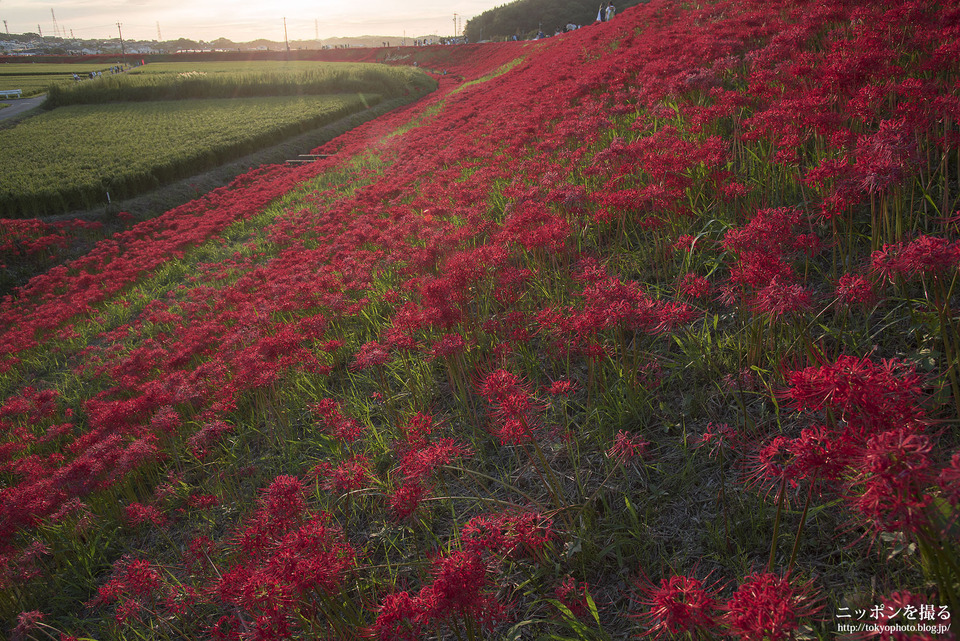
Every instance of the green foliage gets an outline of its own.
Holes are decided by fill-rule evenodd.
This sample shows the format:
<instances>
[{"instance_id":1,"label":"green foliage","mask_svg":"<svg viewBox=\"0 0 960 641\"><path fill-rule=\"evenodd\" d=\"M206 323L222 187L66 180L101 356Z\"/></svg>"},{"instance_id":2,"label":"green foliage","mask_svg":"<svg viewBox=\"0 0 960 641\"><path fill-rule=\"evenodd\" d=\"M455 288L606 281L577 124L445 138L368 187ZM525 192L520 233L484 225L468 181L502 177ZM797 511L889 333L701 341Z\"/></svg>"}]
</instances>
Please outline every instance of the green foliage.
<instances>
[{"instance_id":1,"label":"green foliage","mask_svg":"<svg viewBox=\"0 0 960 641\"><path fill-rule=\"evenodd\" d=\"M0 67L0 90L21 89L24 97L35 95L45 92L51 86L61 84L74 84L73 73L84 76L93 71L104 71L110 67L102 63L81 64L27 63L2 63Z\"/></svg>"},{"instance_id":2,"label":"green foliage","mask_svg":"<svg viewBox=\"0 0 960 641\"><path fill-rule=\"evenodd\" d=\"M397 97L413 91L426 91L435 88L435 82L419 69L360 63L326 63L291 61L282 62L153 63L124 74L107 76L90 81L50 87L46 108L53 108L67 105L115 102L271 96L375 93L385 97Z\"/></svg>"},{"instance_id":3,"label":"green foliage","mask_svg":"<svg viewBox=\"0 0 960 641\"><path fill-rule=\"evenodd\" d=\"M591 24L596 20L600 3L594 0L517 0L484 12L468 21L464 29L466 37L472 42L484 40L501 40L508 39L515 35L523 37L532 37L540 30L549 35L571 23L583 26ZM622 2L613 2L618 11L642 3L637 0L626 0Z\"/></svg>"}]
</instances>

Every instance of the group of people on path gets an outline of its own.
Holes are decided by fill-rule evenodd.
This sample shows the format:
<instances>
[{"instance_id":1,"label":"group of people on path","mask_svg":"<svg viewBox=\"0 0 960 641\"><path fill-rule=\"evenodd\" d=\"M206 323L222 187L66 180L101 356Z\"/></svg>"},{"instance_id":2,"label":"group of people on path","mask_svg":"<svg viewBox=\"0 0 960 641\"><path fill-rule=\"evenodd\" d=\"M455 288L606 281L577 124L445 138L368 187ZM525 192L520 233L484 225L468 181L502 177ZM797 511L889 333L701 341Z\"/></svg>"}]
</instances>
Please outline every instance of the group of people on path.
<instances>
[{"instance_id":1,"label":"group of people on path","mask_svg":"<svg viewBox=\"0 0 960 641\"><path fill-rule=\"evenodd\" d=\"M612 2L606 2L601 4L598 12L597 21L604 22L612 20L615 15L616 10Z\"/></svg>"}]
</instances>

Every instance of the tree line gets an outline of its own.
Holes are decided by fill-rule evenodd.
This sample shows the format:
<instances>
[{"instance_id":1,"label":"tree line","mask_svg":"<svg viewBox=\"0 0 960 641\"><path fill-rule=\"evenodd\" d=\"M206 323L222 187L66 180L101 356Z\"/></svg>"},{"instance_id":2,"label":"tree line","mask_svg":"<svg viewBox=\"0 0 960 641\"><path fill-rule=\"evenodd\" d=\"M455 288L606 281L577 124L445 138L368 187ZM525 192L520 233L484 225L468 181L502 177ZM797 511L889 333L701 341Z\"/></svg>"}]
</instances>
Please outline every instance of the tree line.
<instances>
[{"instance_id":1,"label":"tree line","mask_svg":"<svg viewBox=\"0 0 960 641\"><path fill-rule=\"evenodd\" d=\"M540 30L549 36L569 24L584 25L593 23L596 19L600 4L597 0L518 0L490 9L467 21L463 34L472 42L487 40L504 40L514 37L525 38L534 37ZM642 3L641 0L627 0L614 3L618 11L631 6Z\"/></svg>"}]
</instances>

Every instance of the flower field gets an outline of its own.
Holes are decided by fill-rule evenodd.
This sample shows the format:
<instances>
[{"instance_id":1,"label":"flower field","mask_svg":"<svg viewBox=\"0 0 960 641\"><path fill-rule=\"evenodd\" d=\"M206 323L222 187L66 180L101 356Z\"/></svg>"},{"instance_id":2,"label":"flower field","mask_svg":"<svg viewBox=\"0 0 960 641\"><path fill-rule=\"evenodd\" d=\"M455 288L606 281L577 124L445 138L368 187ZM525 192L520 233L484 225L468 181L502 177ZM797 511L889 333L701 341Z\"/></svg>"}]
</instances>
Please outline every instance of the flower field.
<instances>
[{"instance_id":1,"label":"flower field","mask_svg":"<svg viewBox=\"0 0 960 641\"><path fill-rule=\"evenodd\" d=\"M958 132L960 11L937 2L873 3L735 0L690 5L654 0L604 23L544 41L395 50L393 62L440 70L438 91L357 128L317 150L332 157L302 167L264 166L211 193L99 242L87 255L39 275L0 303L0 617L13 639L738 639L762 641L808 638L950 639L960 604L960 449ZM24 222L20 237L45 238L51 229Z\"/></svg>"}]
</instances>

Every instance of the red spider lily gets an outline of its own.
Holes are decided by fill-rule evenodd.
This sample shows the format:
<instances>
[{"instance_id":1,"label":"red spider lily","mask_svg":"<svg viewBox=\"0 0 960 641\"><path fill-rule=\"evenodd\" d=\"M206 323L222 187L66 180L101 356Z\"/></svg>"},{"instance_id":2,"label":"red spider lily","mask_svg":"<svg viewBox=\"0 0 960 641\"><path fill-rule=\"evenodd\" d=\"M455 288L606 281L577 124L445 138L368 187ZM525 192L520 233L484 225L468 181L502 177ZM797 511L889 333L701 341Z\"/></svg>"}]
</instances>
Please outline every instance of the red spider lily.
<instances>
[{"instance_id":1,"label":"red spider lily","mask_svg":"<svg viewBox=\"0 0 960 641\"><path fill-rule=\"evenodd\" d=\"M647 449L651 444L638 435L630 434L622 430L618 430L613 444L606 452L607 457L615 460L621 465L625 465L629 462L637 458L644 459L647 455Z\"/></svg>"},{"instance_id":2,"label":"red spider lily","mask_svg":"<svg viewBox=\"0 0 960 641\"><path fill-rule=\"evenodd\" d=\"M490 593L489 570L487 564L476 550L467 549L454 551L447 556L436 559L431 570L433 580L421 589L417 599L421 608L420 622L426 624L431 621L448 621L452 622L469 618L478 622L489 624L496 620L501 614L501 608L494 595Z\"/></svg>"},{"instance_id":3,"label":"red spider lily","mask_svg":"<svg viewBox=\"0 0 960 641\"><path fill-rule=\"evenodd\" d=\"M426 442L426 437L430 435L433 430L433 417L422 413L417 413L411 417L408 421L400 426L400 430L404 435L409 445L416 446Z\"/></svg>"},{"instance_id":4,"label":"red spider lily","mask_svg":"<svg viewBox=\"0 0 960 641\"><path fill-rule=\"evenodd\" d=\"M790 388L784 394L797 409L807 411L829 409L837 420L844 420L856 430L872 431L894 425L912 425L922 420L924 412L920 405L920 388L922 380L912 364L893 359L882 360L878 365L868 358L841 355L834 362L787 373Z\"/></svg>"},{"instance_id":5,"label":"red spider lily","mask_svg":"<svg viewBox=\"0 0 960 641\"><path fill-rule=\"evenodd\" d=\"M589 586L587 582L579 582L573 577L569 575L564 578L562 583L555 589L554 594L557 600L563 605L568 608L573 615L579 618L587 617L589 613L590 609L587 598Z\"/></svg>"},{"instance_id":6,"label":"red spider lily","mask_svg":"<svg viewBox=\"0 0 960 641\"><path fill-rule=\"evenodd\" d=\"M29 637L30 632L39 628L39 624L44 620L45 616L42 612L35 610L34 611L22 612L17 616L17 624L11 631L11 641L26 641Z\"/></svg>"},{"instance_id":7,"label":"red spider lily","mask_svg":"<svg viewBox=\"0 0 960 641\"><path fill-rule=\"evenodd\" d=\"M269 548L270 544L282 536L292 527L301 522L306 515L306 503L303 486L297 477L282 475L277 477L263 493L258 503L259 507L248 520L248 525L236 534L236 541L245 552L254 556Z\"/></svg>"},{"instance_id":8,"label":"red spider lily","mask_svg":"<svg viewBox=\"0 0 960 641\"><path fill-rule=\"evenodd\" d=\"M323 427L336 438L347 443L354 442L363 436L365 430L356 420L344 416L340 410L340 404L332 399L324 399L311 405L311 410L320 417Z\"/></svg>"},{"instance_id":9,"label":"red spider lily","mask_svg":"<svg viewBox=\"0 0 960 641\"><path fill-rule=\"evenodd\" d=\"M470 456L472 453L469 447L460 444L452 439L443 438L431 443L422 442L418 447L411 448L402 458L399 467L406 479L411 480L422 480L429 476L439 467L449 464L457 458Z\"/></svg>"},{"instance_id":10,"label":"red spider lily","mask_svg":"<svg viewBox=\"0 0 960 641\"><path fill-rule=\"evenodd\" d=\"M363 455L356 455L342 462L332 470L328 482L330 488L340 493L345 493L361 489L367 484L372 477L369 468L369 459Z\"/></svg>"},{"instance_id":11,"label":"red spider lily","mask_svg":"<svg viewBox=\"0 0 960 641\"><path fill-rule=\"evenodd\" d=\"M840 303L844 305L850 306L859 305L857 306L867 307L873 304L877 301L877 295L874 289L872 282L863 275L849 274L844 274L837 283L835 291L835 295Z\"/></svg>"},{"instance_id":12,"label":"red spider lily","mask_svg":"<svg viewBox=\"0 0 960 641\"><path fill-rule=\"evenodd\" d=\"M851 505L861 513L878 533L884 531L892 532L905 531L917 534L930 525L928 510L933 498L927 491L935 480L935 471L930 456L932 444L928 437L909 427L902 427L880 433L869 438L854 465L860 472L852 485L861 492L848 497Z\"/></svg>"},{"instance_id":13,"label":"red spider lily","mask_svg":"<svg viewBox=\"0 0 960 641\"><path fill-rule=\"evenodd\" d=\"M411 596L407 591L385 595L379 607L376 621L369 631L369 635L381 641L416 641L421 638L421 625L420 621L423 615L419 599Z\"/></svg>"},{"instance_id":14,"label":"red spider lily","mask_svg":"<svg viewBox=\"0 0 960 641\"><path fill-rule=\"evenodd\" d=\"M678 293L683 296L696 299L702 298L708 295L710 291L710 282L705 278L692 273L684 274L684 276L678 287Z\"/></svg>"},{"instance_id":15,"label":"red spider lily","mask_svg":"<svg viewBox=\"0 0 960 641\"><path fill-rule=\"evenodd\" d=\"M802 619L814 616L822 607L816 600L811 583L795 586L786 578L771 573L760 573L747 576L723 607L724 613L723 619L732 631L746 641L779 641L792 638Z\"/></svg>"},{"instance_id":16,"label":"red spider lily","mask_svg":"<svg viewBox=\"0 0 960 641\"><path fill-rule=\"evenodd\" d=\"M136 527L146 523L150 523L157 527L164 527L167 523L167 517L159 509L154 506L148 506L137 503L132 503L124 507L125 518L130 525Z\"/></svg>"},{"instance_id":17,"label":"red spider lily","mask_svg":"<svg viewBox=\"0 0 960 641\"><path fill-rule=\"evenodd\" d=\"M553 396L569 396L576 392L578 386L575 381L567 380L558 380L551 383L551 384L546 390L547 393Z\"/></svg>"},{"instance_id":18,"label":"red spider lily","mask_svg":"<svg viewBox=\"0 0 960 641\"><path fill-rule=\"evenodd\" d=\"M476 516L461 527L461 536L467 549L484 550L511 557L528 555L540 556L553 537L552 521L535 512L504 512L497 514Z\"/></svg>"},{"instance_id":19,"label":"red spider lily","mask_svg":"<svg viewBox=\"0 0 960 641\"><path fill-rule=\"evenodd\" d=\"M392 358L385 346L375 341L371 341L361 346L350 368L357 371L389 362Z\"/></svg>"},{"instance_id":20,"label":"red spider lily","mask_svg":"<svg viewBox=\"0 0 960 641\"><path fill-rule=\"evenodd\" d=\"M740 440L740 436L736 429L726 424L718 424L710 423L704 432L698 439L696 443L696 447L707 447L710 451L711 455L715 454L719 449L737 445Z\"/></svg>"},{"instance_id":21,"label":"red spider lily","mask_svg":"<svg viewBox=\"0 0 960 641\"><path fill-rule=\"evenodd\" d=\"M161 586L161 576L148 560L124 557L114 564L113 574L110 580L99 588L97 596L88 603L89 607L94 607L115 602L121 602L135 603L138 607L157 595Z\"/></svg>"},{"instance_id":22,"label":"red spider lily","mask_svg":"<svg viewBox=\"0 0 960 641\"><path fill-rule=\"evenodd\" d=\"M960 242L950 242L943 238L923 235L908 243L899 243L892 245L885 245L883 249L873 253L872 260L873 268L879 275L888 280L893 281L899 278L908 279L915 277L931 276L935 277L942 276L948 277L955 274L960 263Z\"/></svg>"},{"instance_id":23,"label":"red spider lily","mask_svg":"<svg viewBox=\"0 0 960 641\"><path fill-rule=\"evenodd\" d=\"M658 639L664 636L681 634L685 632L693 634L700 630L713 630L720 620L720 615L715 587L707 586L701 580L691 576L674 575L660 580L660 585L655 585L644 576L636 585L641 595L640 604L650 609L638 617L647 627L642 636L654 635Z\"/></svg>"},{"instance_id":24,"label":"red spider lily","mask_svg":"<svg viewBox=\"0 0 960 641\"><path fill-rule=\"evenodd\" d=\"M510 395L518 394L522 390L520 378L505 370L500 369L490 373L484 379L481 385L480 392L490 402L498 402Z\"/></svg>"},{"instance_id":25,"label":"red spider lily","mask_svg":"<svg viewBox=\"0 0 960 641\"><path fill-rule=\"evenodd\" d=\"M394 519L398 521L404 521L417 510L427 491L419 481L415 480L411 482L407 482L397 488L393 495L390 496L389 503L389 508Z\"/></svg>"}]
</instances>

